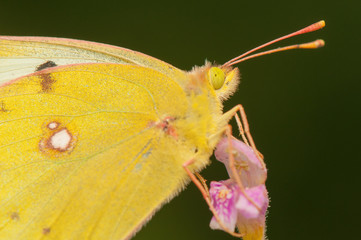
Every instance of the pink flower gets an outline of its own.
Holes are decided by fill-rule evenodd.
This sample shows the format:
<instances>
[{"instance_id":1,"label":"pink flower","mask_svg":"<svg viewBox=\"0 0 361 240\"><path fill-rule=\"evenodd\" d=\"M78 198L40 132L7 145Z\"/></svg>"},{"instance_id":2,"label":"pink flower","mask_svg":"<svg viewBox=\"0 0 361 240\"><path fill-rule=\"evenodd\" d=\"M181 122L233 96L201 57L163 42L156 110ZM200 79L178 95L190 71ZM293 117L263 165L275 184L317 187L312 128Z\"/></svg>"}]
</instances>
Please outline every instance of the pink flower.
<instances>
[{"instance_id":1,"label":"pink flower","mask_svg":"<svg viewBox=\"0 0 361 240\"><path fill-rule=\"evenodd\" d=\"M239 175L242 183L244 187L252 187L260 185L265 183L267 176L267 169L265 169L260 161L257 157L252 148L241 141L232 137L231 144L232 142L233 156L234 156L236 169L239 171ZM215 151L215 155L217 160L225 164L228 174L232 179L232 172L229 166L229 162L228 139L224 137L219 143Z\"/></svg>"},{"instance_id":2,"label":"pink flower","mask_svg":"<svg viewBox=\"0 0 361 240\"><path fill-rule=\"evenodd\" d=\"M232 139L232 148L235 161L235 165L243 186L244 191L238 186L233 176L229 164L228 141L226 137L219 143L215 152L216 158L225 164L231 179L225 181L215 182L211 182L210 189L210 195L211 201L221 221L230 231L234 231L237 226L239 233L244 235L243 240L260 240L264 239L265 225L265 215L269 204L268 193L264 184L267 177L267 172L263 165L257 157L251 147L236 139ZM209 224L212 229L222 229L214 216Z\"/></svg>"},{"instance_id":3,"label":"pink flower","mask_svg":"<svg viewBox=\"0 0 361 240\"><path fill-rule=\"evenodd\" d=\"M241 193L240 192L238 200L236 203L236 207L240 214L242 216L246 219L254 219L259 218L263 216L264 217L267 209L269 200L268 199L268 193L264 184L258 186L250 188L245 188L245 193L253 200L256 205L260 207L259 211L253 203L252 203Z\"/></svg>"},{"instance_id":4,"label":"pink flower","mask_svg":"<svg viewBox=\"0 0 361 240\"><path fill-rule=\"evenodd\" d=\"M228 186L224 183L227 181L218 182L212 181L210 185L210 195L212 203L221 220L224 225L232 231L234 231L236 224L237 219L236 202L238 195L235 185L233 186ZM211 221L210 226L213 229L221 229L221 227L214 216Z\"/></svg>"},{"instance_id":5,"label":"pink flower","mask_svg":"<svg viewBox=\"0 0 361 240\"><path fill-rule=\"evenodd\" d=\"M243 239L246 240L248 239L253 240L259 240L264 239L265 231L265 219L266 211L269 205L268 193L264 184L258 186L246 189L245 188L245 193L249 196L260 209L259 211L249 200L245 198L243 194L240 194L239 198L236 204L236 208L238 212L237 225L238 231L244 235Z\"/></svg>"},{"instance_id":6,"label":"pink flower","mask_svg":"<svg viewBox=\"0 0 361 240\"><path fill-rule=\"evenodd\" d=\"M212 181L210 188L210 195L212 203L221 221L230 230L234 232L236 225L240 233L250 236L259 236L256 238L248 238L251 239L263 239L265 224L265 214L269 204L268 195L265 185L261 185L254 187L245 189L245 193L249 196L260 209L259 211L257 207L246 198L239 188L236 183L228 180L219 182ZM214 216L209 224L212 229L222 229Z\"/></svg>"}]
</instances>

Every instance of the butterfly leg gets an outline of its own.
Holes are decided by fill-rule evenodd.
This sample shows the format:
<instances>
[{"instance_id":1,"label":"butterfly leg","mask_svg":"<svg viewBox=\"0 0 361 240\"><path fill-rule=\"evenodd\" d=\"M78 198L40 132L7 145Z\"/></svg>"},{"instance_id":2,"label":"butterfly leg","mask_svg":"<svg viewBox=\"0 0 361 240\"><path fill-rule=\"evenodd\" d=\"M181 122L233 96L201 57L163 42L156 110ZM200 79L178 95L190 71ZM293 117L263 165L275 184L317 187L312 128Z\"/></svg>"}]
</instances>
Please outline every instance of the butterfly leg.
<instances>
[{"instance_id":1,"label":"butterfly leg","mask_svg":"<svg viewBox=\"0 0 361 240\"><path fill-rule=\"evenodd\" d=\"M263 156L257 149L250 131L249 125L245 111L242 105L240 104L237 105L227 112L223 114L222 119L226 120L227 122L233 117L235 117L237 123L238 129L243 140L246 144L251 146L253 150L257 155L257 156L261 163L263 168L266 169L266 166L263 159ZM240 114L240 118L239 116L238 114Z\"/></svg>"},{"instance_id":2,"label":"butterfly leg","mask_svg":"<svg viewBox=\"0 0 361 240\"><path fill-rule=\"evenodd\" d=\"M202 195L210 209L216 219L219 224L223 229L225 231L231 235L238 238L243 236L242 234L236 233L227 228L221 221L219 216L211 202L211 200L209 196L209 193L207 187L206 189L203 182L203 184L197 179L196 175L192 173L188 167L188 166L193 164L195 160L194 159L190 159L183 164L183 167L188 175L192 181L197 187L200 191Z\"/></svg>"},{"instance_id":3,"label":"butterfly leg","mask_svg":"<svg viewBox=\"0 0 361 240\"><path fill-rule=\"evenodd\" d=\"M256 204L252 198L248 196L248 195L245 191L244 187L241 181L240 176L241 172L236 170L238 169L235 167L234 150L233 152L232 141L232 129L231 125L228 125L228 126L225 133L226 133L228 142L228 152L229 166L232 172L233 179L235 180L237 184L245 198L255 206L258 210L259 211L261 211L261 208Z\"/></svg>"}]
</instances>

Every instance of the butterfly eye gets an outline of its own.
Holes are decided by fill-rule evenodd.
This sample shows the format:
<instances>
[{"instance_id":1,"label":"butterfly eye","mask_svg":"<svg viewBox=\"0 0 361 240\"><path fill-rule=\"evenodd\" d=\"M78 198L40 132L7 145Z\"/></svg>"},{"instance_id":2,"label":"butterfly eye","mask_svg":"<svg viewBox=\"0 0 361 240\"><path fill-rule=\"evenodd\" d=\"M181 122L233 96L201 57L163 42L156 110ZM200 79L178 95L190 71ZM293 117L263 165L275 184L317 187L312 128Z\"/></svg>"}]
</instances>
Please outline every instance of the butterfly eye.
<instances>
[{"instance_id":1,"label":"butterfly eye","mask_svg":"<svg viewBox=\"0 0 361 240\"><path fill-rule=\"evenodd\" d=\"M220 89L223 85L225 80L225 75L223 70L217 67L213 67L209 69L208 73L208 77L210 82L215 90L216 90Z\"/></svg>"}]
</instances>

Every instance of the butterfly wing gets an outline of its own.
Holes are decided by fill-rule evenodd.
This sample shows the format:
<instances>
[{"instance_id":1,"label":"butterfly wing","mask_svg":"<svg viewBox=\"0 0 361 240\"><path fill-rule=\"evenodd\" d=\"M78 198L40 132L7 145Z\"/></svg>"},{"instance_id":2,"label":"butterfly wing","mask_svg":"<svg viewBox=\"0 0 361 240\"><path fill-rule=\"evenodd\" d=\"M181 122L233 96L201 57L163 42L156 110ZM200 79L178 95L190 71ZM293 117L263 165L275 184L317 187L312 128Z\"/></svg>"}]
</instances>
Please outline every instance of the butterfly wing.
<instances>
[{"instance_id":1,"label":"butterfly wing","mask_svg":"<svg viewBox=\"0 0 361 240\"><path fill-rule=\"evenodd\" d=\"M158 71L170 77L176 79L182 74L180 70L162 61L147 55L131 50L110 45L86 41L61 38L37 37L16 37L0 36L0 84L19 77L50 67L81 63L116 63L134 65L147 67Z\"/></svg>"},{"instance_id":2,"label":"butterfly wing","mask_svg":"<svg viewBox=\"0 0 361 240\"><path fill-rule=\"evenodd\" d=\"M187 180L181 164L194 155L194 147L190 141L179 143L175 137L168 134L156 124L166 113L181 120L187 113L186 94L176 81L152 69L137 66L116 64L80 64L69 66L52 68L15 80L0 88L0 239L121 239L130 237L162 204L176 194L184 185Z\"/></svg>"}]
</instances>

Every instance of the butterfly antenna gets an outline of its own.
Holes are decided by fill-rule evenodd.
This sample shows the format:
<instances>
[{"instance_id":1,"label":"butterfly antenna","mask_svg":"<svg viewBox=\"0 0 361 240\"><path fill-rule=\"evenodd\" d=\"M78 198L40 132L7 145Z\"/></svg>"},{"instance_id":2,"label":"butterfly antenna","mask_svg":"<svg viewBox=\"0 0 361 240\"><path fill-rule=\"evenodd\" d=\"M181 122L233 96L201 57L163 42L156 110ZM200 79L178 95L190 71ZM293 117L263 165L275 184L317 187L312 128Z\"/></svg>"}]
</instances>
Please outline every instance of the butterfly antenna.
<instances>
[{"instance_id":1,"label":"butterfly antenna","mask_svg":"<svg viewBox=\"0 0 361 240\"><path fill-rule=\"evenodd\" d=\"M279 48L248 56L250 54L260 49L280 41L294 36L303 34L315 31L320 29L324 27L325 25L325 21L321 20L321 21L315 23L297 31L281 37L266 43L248 51L245 53L224 63L222 67L228 67L248 59L264 55L277 52L301 48L306 49L310 49L319 48L325 45L323 40L317 40L313 42L309 43L299 44L289 46L281 48Z\"/></svg>"}]
</instances>

